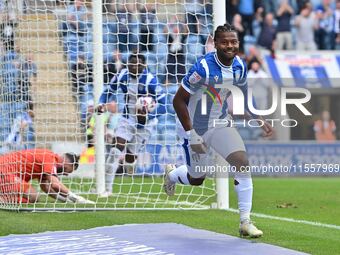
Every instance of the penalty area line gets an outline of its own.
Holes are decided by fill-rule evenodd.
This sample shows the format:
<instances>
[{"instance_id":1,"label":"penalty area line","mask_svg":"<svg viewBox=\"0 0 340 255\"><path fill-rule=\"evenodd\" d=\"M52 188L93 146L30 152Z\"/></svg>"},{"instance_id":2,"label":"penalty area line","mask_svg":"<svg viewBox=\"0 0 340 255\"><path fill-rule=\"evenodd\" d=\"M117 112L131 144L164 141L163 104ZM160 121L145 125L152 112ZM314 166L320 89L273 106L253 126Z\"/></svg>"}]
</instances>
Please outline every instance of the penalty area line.
<instances>
[{"instance_id":1,"label":"penalty area line","mask_svg":"<svg viewBox=\"0 0 340 255\"><path fill-rule=\"evenodd\" d=\"M264 214L258 213L251 213L252 216L262 218L288 222L297 223L314 226L328 228L333 229L340 230L340 226L332 224L321 223L319 222L314 222L305 220L301 220L290 218L281 217ZM238 209L230 208L225 210L228 211L235 213L239 213Z\"/></svg>"}]
</instances>

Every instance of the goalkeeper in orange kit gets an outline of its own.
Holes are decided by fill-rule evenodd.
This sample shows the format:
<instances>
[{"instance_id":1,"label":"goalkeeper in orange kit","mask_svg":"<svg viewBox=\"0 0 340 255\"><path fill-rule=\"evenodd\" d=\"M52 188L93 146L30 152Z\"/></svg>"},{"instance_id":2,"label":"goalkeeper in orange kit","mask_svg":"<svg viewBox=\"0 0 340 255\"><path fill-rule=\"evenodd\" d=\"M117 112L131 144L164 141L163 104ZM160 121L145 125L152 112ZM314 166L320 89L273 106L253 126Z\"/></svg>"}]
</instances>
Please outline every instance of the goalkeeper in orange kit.
<instances>
[{"instance_id":1,"label":"goalkeeper in orange kit","mask_svg":"<svg viewBox=\"0 0 340 255\"><path fill-rule=\"evenodd\" d=\"M62 202L89 203L93 204L94 202L77 195L72 192L58 179L58 175L68 175L78 168L78 163L79 157L71 152L60 156L46 149L31 149L29 150L25 150L13 152L0 156L0 202L5 203L36 203L39 199L39 193L34 189L30 183L30 181L34 179L39 181L41 190L43 191L51 197Z\"/></svg>"}]
</instances>

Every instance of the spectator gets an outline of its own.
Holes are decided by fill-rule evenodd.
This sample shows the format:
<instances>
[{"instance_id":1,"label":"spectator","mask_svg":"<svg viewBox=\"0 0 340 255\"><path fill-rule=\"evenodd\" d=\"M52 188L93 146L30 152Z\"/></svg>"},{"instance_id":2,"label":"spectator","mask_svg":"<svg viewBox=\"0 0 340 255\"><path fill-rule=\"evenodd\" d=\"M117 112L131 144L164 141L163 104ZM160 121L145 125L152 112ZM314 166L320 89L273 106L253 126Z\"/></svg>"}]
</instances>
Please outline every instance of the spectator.
<instances>
[{"instance_id":1,"label":"spectator","mask_svg":"<svg viewBox=\"0 0 340 255\"><path fill-rule=\"evenodd\" d=\"M0 41L0 55L1 57L5 55L5 49L4 45L2 41Z\"/></svg>"},{"instance_id":2,"label":"spectator","mask_svg":"<svg viewBox=\"0 0 340 255\"><path fill-rule=\"evenodd\" d=\"M86 91L86 85L91 82L92 82L92 69L87 63L84 57L85 56L79 55L76 63L71 65L72 86L72 92L76 95L81 95L85 93Z\"/></svg>"},{"instance_id":3,"label":"spectator","mask_svg":"<svg viewBox=\"0 0 340 255\"><path fill-rule=\"evenodd\" d=\"M315 121L314 125L315 139L320 142L326 142L335 141L336 139L335 133L336 129L336 126L334 121L330 119L330 113L327 111L323 111L320 120Z\"/></svg>"},{"instance_id":4,"label":"spectator","mask_svg":"<svg viewBox=\"0 0 340 255\"><path fill-rule=\"evenodd\" d=\"M16 150L31 149L35 147L35 136L34 123L33 121L34 119L33 104L31 101L28 105L27 110L18 116L13 122L9 136L6 138L5 143L6 150Z\"/></svg>"},{"instance_id":5,"label":"spectator","mask_svg":"<svg viewBox=\"0 0 340 255\"><path fill-rule=\"evenodd\" d=\"M269 78L266 72L262 69L260 63L257 61L252 62L252 63L248 72L248 83L249 87L253 89L253 95L255 99L257 109L263 110L267 110L268 109L269 83Z\"/></svg>"},{"instance_id":6,"label":"spectator","mask_svg":"<svg viewBox=\"0 0 340 255\"><path fill-rule=\"evenodd\" d=\"M79 105L80 109L81 117L81 121L83 125L86 125L86 118L87 104L89 93L89 87L92 82L92 67L86 63L84 56L79 56L76 63L71 65L72 88L73 95L74 95Z\"/></svg>"},{"instance_id":7,"label":"spectator","mask_svg":"<svg viewBox=\"0 0 340 255\"><path fill-rule=\"evenodd\" d=\"M116 1L110 0L103 0L103 14L115 13L116 12L115 10L115 6L114 2Z\"/></svg>"},{"instance_id":8,"label":"spectator","mask_svg":"<svg viewBox=\"0 0 340 255\"><path fill-rule=\"evenodd\" d=\"M233 23L232 23L236 30L238 34L239 44L239 49L240 53L243 53L244 51L244 40L245 32L244 28L242 24L242 16L240 14L236 14L233 18Z\"/></svg>"},{"instance_id":9,"label":"spectator","mask_svg":"<svg viewBox=\"0 0 340 255\"><path fill-rule=\"evenodd\" d=\"M15 33L15 28L16 28L18 24L15 8L11 7L13 3L5 1L1 1L0 6L0 36L6 51L13 51L14 49Z\"/></svg>"},{"instance_id":10,"label":"spectator","mask_svg":"<svg viewBox=\"0 0 340 255\"><path fill-rule=\"evenodd\" d=\"M256 40L257 41L259 37L260 33L262 29L262 26L264 18L264 8L260 6L256 11L255 14L253 22L253 34Z\"/></svg>"},{"instance_id":11,"label":"spectator","mask_svg":"<svg viewBox=\"0 0 340 255\"><path fill-rule=\"evenodd\" d=\"M259 66L263 66L263 61L261 57L259 52L255 46L251 46L249 49L249 52L247 56L246 57L247 69L250 70L253 62L257 62L261 65Z\"/></svg>"},{"instance_id":12,"label":"spectator","mask_svg":"<svg viewBox=\"0 0 340 255\"><path fill-rule=\"evenodd\" d=\"M260 2L263 2L263 5L265 13L275 13L279 8L279 2L282 0L265 0Z\"/></svg>"},{"instance_id":13,"label":"spectator","mask_svg":"<svg viewBox=\"0 0 340 255\"><path fill-rule=\"evenodd\" d=\"M273 19L274 17L272 13L268 13L267 15L266 13L265 19L262 25L262 29L260 35L258 39L258 45L263 47L269 50L273 50L274 48L274 43L276 36L276 30L273 24Z\"/></svg>"},{"instance_id":14,"label":"spectator","mask_svg":"<svg viewBox=\"0 0 340 255\"><path fill-rule=\"evenodd\" d=\"M293 48L292 42L291 25L291 18L294 13L292 6L290 6L288 0L281 0L280 6L278 10L277 11L277 17L278 23L276 31L277 32L276 36L277 42L276 49L279 50L287 49L288 50L292 50Z\"/></svg>"},{"instance_id":15,"label":"spectator","mask_svg":"<svg viewBox=\"0 0 340 255\"><path fill-rule=\"evenodd\" d=\"M232 24L233 20L233 18L238 12L238 8L239 0L226 0L226 19L229 24Z\"/></svg>"},{"instance_id":16,"label":"spectator","mask_svg":"<svg viewBox=\"0 0 340 255\"><path fill-rule=\"evenodd\" d=\"M252 25L255 12L255 0L239 0L239 7L238 5L239 12L242 16L243 26L245 30L245 33L248 34L253 35L253 30Z\"/></svg>"},{"instance_id":17,"label":"spectator","mask_svg":"<svg viewBox=\"0 0 340 255\"><path fill-rule=\"evenodd\" d=\"M296 17L296 21L295 23L297 27L297 39L296 37L297 45L297 50L315 50L317 49L314 38L314 30L317 29L318 25L318 21L315 17L314 13L312 13L312 7L309 2L301 9L300 14Z\"/></svg>"},{"instance_id":18,"label":"spectator","mask_svg":"<svg viewBox=\"0 0 340 255\"><path fill-rule=\"evenodd\" d=\"M330 50L335 48L335 43L333 33L334 35L334 12L330 5L331 5L331 1L329 0L323 0L321 4L316 8L316 14L318 18L318 28L315 32L316 42L319 50Z\"/></svg>"},{"instance_id":19,"label":"spectator","mask_svg":"<svg viewBox=\"0 0 340 255\"><path fill-rule=\"evenodd\" d=\"M122 69L121 55L118 50L114 50L112 54L113 58L112 56L113 61L108 62L104 64L104 84L108 84L110 82L114 75Z\"/></svg>"},{"instance_id":20,"label":"spectator","mask_svg":"<svg viewBox=\"0 0 340 255\"><path fill-rule=\"evenodd\" d=\"M340 0L337 0L336 5L336 9L334 15L335 22L334 25L334 29L335 35L334 33L335 38L336 48L338 51L340 48Z\"/></svg>"},{"instance_id":21,"label":"spectator","mask_svg":"<svg viewBox=\"0 0 340 255\"><path fill-rule=\"evenodd\" d=\"M297 8L296 10L296 14L298 14L302 11L301 10L305 8L306 4L311 4L311 8L313 5L314 4L310 3L310 0L296 0Z\"/></svg>"},{"instance_id":22,"label":"spectator","mask_svg":"<svg viewBox=\"0 0 340 255\"><path fill-rule=\"evenodd\" d=\"M168 36L167 40L168 42L168 46L167 69L167 83L174 83L179 84L184 76L186 71L185 66L185 59L184 48L187 37L187 27L185 27L181 24L177 22L175 23L173 18L173 22L169 26L170 32L165 26L165 32Z\"/></svg>"},{"instance_id":23,"label":"spectator","mask_svg":"<svg viewBox=\"0 0 340 255\"><path fill-rule=\"evenodd\" d=\"M71 31L79 36L83 36L88 32L87 29L88 12L87 8L84 3L84 0L74 0L74 3L68 7L67 12L67 23L70 30Z\"/></svg>"},{"instance_id":24,"label":"spectator","mask_svg":"<svg viewBox=\"0 0 340 255\"><path fill-rule=\"evenodd\" d=\"M187 26L188 24L188 29L189 33L193 33L196 34L198 33L199 17L199 16L203 16L204 12L204 10L202 0L185 0L186 21Z\"/></svg>"},{"instance_id":25,"label":"spectator","mask_svg":"<svg viewBox=\"0 0 340 255\"><path fill-rule=\"evenodd\" d=\"M32 98L30 93L31 85L31 80L33 77L35 81L37 77L37 66L35 62L34 61L33 56L32 54L28 54L26 58L24 58L20 61L19 72L19 91L18 95L20 98L19 97L19 101L27 102L32 102Z\"/></svg>"},{"instance_id":26,"label":"spectator","mask_svg":"<svg viewBox=\"0 0 340 255\"><path fill-rule=\"evenodd\" d=\"M118 21L118 48L121 53L124 53L129 51L130 43L131 39L130 35L132 28L131 29L132 19L132 14L124 4L119 4L119 6L116 14Z\"/></svg>"},{"instance_id":27,"label":"spectator","mask_svg":"<svg viewBox=\"0 0 340 255\"><path fill-rule=\"evenodd\" d=\"M156 13L155 6L154 4L141 4L141 6L139 10L140 12L140 32L139 41L141 45L140 51L152 51L154 47L153 40L153 36L155 32L155 27L157 23L157 17Z\"/></svg>"},{"instance_id":28,"label":"spectator","mask_svg":"<svg viewBox=\"0 0 340 255\"><path fill-rule=\"evenodd\" d=\"M5 100L9 101L13 101L13 102L17 101L18 95L18 87L19 75L20 59L21 57L19 53L14 50L7 50L7 52L5 48L4 53L1 57L1 61L0 76L2 87L2 95L6 95L7 99Z\"/></svg>"}]
</instances>

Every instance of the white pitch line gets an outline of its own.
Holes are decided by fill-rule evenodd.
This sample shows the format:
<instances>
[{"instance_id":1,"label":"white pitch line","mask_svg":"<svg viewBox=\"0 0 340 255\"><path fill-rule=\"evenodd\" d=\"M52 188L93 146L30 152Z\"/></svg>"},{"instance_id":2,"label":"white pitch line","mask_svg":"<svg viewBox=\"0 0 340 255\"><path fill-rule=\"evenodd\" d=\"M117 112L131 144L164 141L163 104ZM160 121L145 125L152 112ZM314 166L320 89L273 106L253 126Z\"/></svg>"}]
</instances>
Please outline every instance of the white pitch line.
<instances>
[{"instance_id":1,"label":"white pitch line","mask_svg":"<svg viewBox=\"0 0 340 255\"><path fill-rule=\"evenodd\" d=\"M338 225L315 222L290 218L281 217L264 214L258 213L251 213L251 215L257 217L261 218L270 219L295 223L297 223L314 226L340 230L340 226ZM166 200L158 198L159 199L141 197L135 196L130 196L121 194L117 194L117 196L123 196L146 201L155 202L159 202L166 203L174 205L178 205L189 206L195 207L203 209L209 209L212 207L201 205L186 201L184 202L182 201ZM224 210L235 213L239 213L238 209L230 208Z\"/></svg>"},{"instance_id":2,"label":"white pitch line","mask_svg":"<svg viewBox=\"0 0 340 255\"><path fill-rule=\"evenodd\" d=\"M301 220L289 218L274 216L265 214L257 213L251 213L251 215L256 217L270 219L295 223L297 223L314 226L328 228L340 230L340 226L332 224L328 224L324 223ZM197 207L203 209L208 209L211 207L207 206L199 205L187 201L183 202L171 200L165 201L167 200L162 199L158 199L148 198L142 197L132 196L133 198L148 201L168 203L174 205L184 205L189 206L189 205ZM239 213L238 209L230 208L225 210L228 211L235 213Z\"/></svg>"},{"instance_id":3,"label":"white pitch line","mask_svg":"<svg viewBox=\"0 0 340 255\"><path fill-rule=\"evenodd\" d=\"M340 226L331 224L328 224L317 222L308 221L304 220L300 220L289 218L275 216L258 213L251 213L251 215L256 217L270 219L281 221L291 222L294 223L298 223L315 226L320 227L335 229L340 230ZM225 210L235 213L239 213L238 209L230 208Z\"/></svg>"}]
</instances>

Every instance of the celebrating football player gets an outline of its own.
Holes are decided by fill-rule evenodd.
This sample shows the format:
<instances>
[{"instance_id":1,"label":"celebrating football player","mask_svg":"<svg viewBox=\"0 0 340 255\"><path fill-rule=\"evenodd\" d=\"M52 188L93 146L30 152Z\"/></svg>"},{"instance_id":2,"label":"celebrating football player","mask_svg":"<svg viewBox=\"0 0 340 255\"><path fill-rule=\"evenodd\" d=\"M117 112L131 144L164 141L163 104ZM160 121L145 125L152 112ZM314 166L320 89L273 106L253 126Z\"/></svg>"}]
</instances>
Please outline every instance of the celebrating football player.
<instances>
[{"instance_id":1,"label":"celebrating football player","mask_svg":"<svg viewBox=\"0 0 340 255\"><path fill-rule=\"evenodd\" d=\"M112 148L109 155L106 160L105 173L105 181L106 193L101 196L111 196L115 175L119 166L119 161L122 155L125 155L125 163L124 167L133 169L136 163L137 153L142 150L144 146L150 137L153 129L158 122L157 117L166 112L165 103L165 94L163 94L161 86L158 83L157 79L147 68L144 55L134 52L128 58L127 68L122 69L117 75L113 77L110 83L101 96L96 110L99 114L104 112L106 103L112 101L112 97L118 94L118 88L124 96L124 109L119 121L119 125L115 133L115 137L112 142Z\"/></svg>"}]
</instances>

